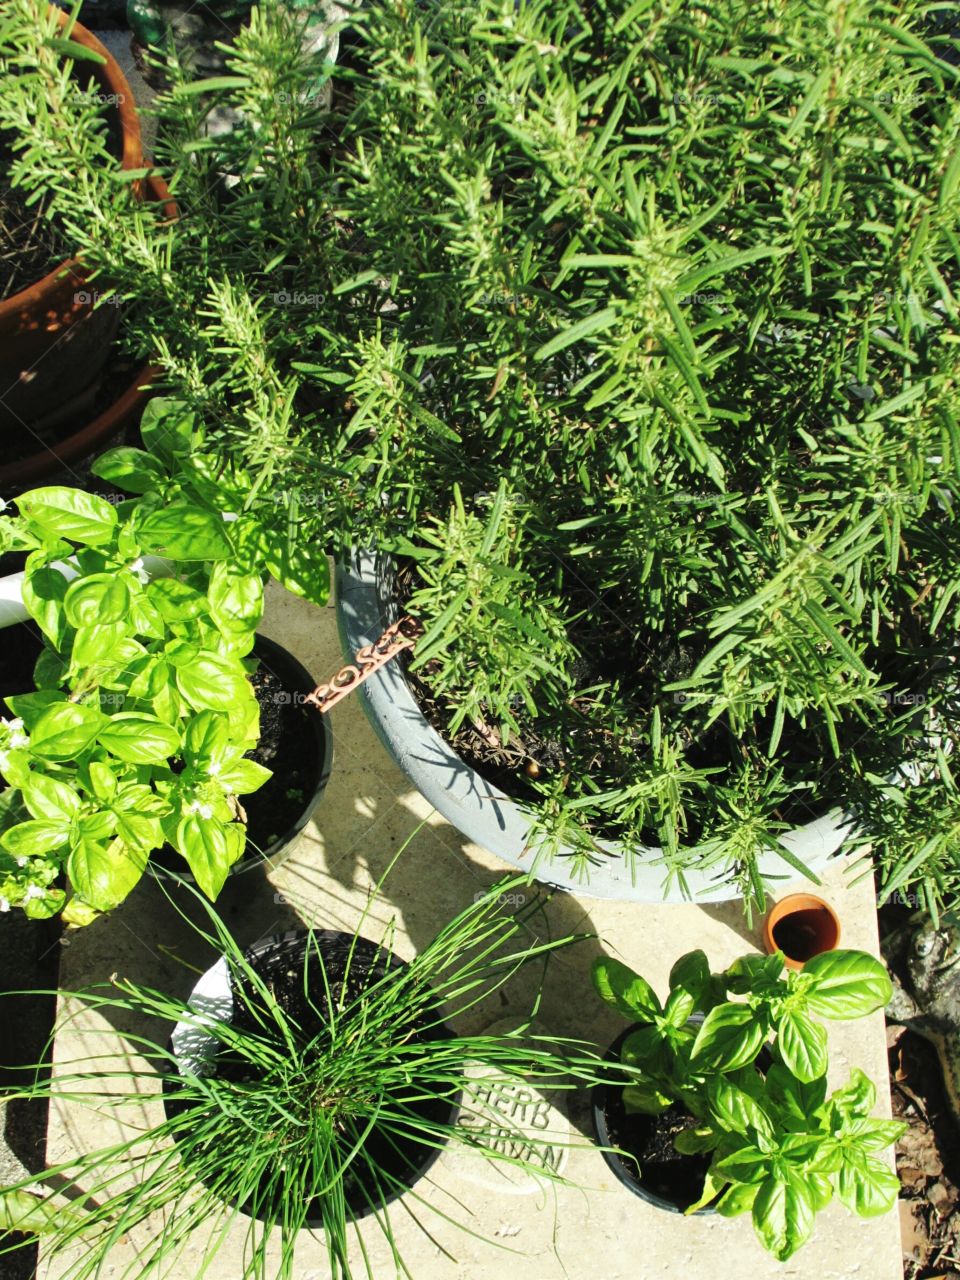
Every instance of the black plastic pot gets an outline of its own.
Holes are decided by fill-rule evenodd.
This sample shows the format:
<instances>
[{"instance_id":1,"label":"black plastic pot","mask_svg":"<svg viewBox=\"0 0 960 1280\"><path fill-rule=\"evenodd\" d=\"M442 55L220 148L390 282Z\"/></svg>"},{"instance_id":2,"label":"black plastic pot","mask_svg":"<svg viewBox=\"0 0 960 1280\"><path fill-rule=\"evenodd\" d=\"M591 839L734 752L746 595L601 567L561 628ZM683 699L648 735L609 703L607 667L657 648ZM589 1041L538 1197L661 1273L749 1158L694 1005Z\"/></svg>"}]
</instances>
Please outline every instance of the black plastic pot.
<instances>
[{"instance_id":1,"label":"black plastic pot","mask_svg":"<svg viewBox=\"0 0 960 1280\"><path fill-rule=\"evenodd\" d=\"M676 1156L678 1164L688 1165L691 1171L690 1194L682 1204L652 1190L650 1181L644 1182L638 1174L636 1165L619 1157L612 1148L618 1145L611 1138L610 1129L624 1113L621 1098L623 1085L607 1083L594 1086L591 1097L594 1133L604 1159L618 1180L634 1194L660 1209L674 1213L683 1213L688 1205L696 1202L703 1190L703 1175L710 1156ZM641 1024L634 1024L625 1029L613 1043L605 1055L605 1061L620 1062L623 1043ZM653 1132L655 1117L631 1116L630 1123L640 1129L648 1122L648 1131ZM709 1205L696 1210L696 1214L715 1213L716 1209ZM624 1083L630 1083L625 1074Z\"/></svg>"},{"instance_id":2,"label":"black plastic pot","mask_svg":"<svg viewBox=\"0 0 960 1280\"><path fill-rule=\"evenodd\" d=\"M350 978L379 980L387 971L406 968L405 962L368 939L341 932L325 930L293 930L264 939L244 951L244 956L282 1004L285 990L301 992L309 942L312 936L316 957L308 970L311 1000L322 1005L325 991L319 960L321 956L331 989L336 991L344 973L351 947ZM356 1220L389 1204L427 1173L440 1154L440 1148L411 1141L402 1147L394 1138L392 1146L374 1126L363 1145L378 1144L377 1158L401 1185L386 1195L377 1195L372 1205L373 1190L345 1184L344 1193L349 1215ZM426 1101L415 1097L410 1100L410 1109L437 1123L453 1124L459 1111L460 1094L455 1098L436 1097ZM262 1027L245 1006L238 1017L235 1000L231 1024L262 1035ZM164 1107L169 1118L183 1112L184 1105L173 1100L174 1083L164 1077ZM419 1034L420 1043L441 1040L452 1034L444 1025L434 1022ZM309 1213L305 1225L315 1230L324 1224L318 1208ZM413 1096L423 1092L423 1081L410 1085ZM318 1025L304 1031L305 1042L318 1033ZM211 1059L210 1073L216 1074L217 1058ZM233 974L230 986L235 993L237 977ZM247 1205L239 1205L242 1212L251 1213ZM173 1038L168 1049L176 1056ZM264 1222L263 1213L254 1215Z\"/></svg>"},{"instance_id":3,"label":"black plastic pot","mask_svg":"<svg viewBox=\"0 0 960 1280\"><path fill-rule=\"evenodd\" d=\"M328 781L332 767L333 739L325 717L312 706L304 706L303 698L316 687L316 682L298 660L279 644L258 633L252 653L283 684L284 716L305 718L310 730L309 739L312 745L310 759L303 761L303 770L308 780L301 809L297 817L269 844L246 855L231 868L231 875L243 873L261 865L268 859L275 865L281 852L288 848L306 824ZM148 869L160 877L170 879L178 878L193 884L194 879L184 858L168 846L153 853L147 863ZM241 800L248 814L256 812L259 806L270 803L271 789L285 785L286 779L276 775L259 791Z\"/></svg>"}]
</instances>

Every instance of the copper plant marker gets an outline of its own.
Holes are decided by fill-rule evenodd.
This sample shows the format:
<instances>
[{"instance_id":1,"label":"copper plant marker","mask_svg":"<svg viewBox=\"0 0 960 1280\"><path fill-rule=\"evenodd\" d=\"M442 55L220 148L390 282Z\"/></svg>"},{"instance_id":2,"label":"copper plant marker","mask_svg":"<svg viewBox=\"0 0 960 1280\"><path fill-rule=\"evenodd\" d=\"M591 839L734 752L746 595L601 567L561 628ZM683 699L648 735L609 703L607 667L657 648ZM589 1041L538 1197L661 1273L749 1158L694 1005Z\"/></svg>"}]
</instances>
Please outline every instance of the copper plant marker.
<instances>
[{"instance_id":1,"label":"copper plant marker","mask_svg":"<svg viewBox=\"0 0 960 1280\"><path fill-rule=\"evenodd\" d=\"M412 648L424 631L423 626L414 618L405 615L385 630L375 642L358 650L352 663L344 666L328 682L318 685L304 700L305 704L313 705L323 714L350 693L403 650Z\"/></svg>"}]
</instances>

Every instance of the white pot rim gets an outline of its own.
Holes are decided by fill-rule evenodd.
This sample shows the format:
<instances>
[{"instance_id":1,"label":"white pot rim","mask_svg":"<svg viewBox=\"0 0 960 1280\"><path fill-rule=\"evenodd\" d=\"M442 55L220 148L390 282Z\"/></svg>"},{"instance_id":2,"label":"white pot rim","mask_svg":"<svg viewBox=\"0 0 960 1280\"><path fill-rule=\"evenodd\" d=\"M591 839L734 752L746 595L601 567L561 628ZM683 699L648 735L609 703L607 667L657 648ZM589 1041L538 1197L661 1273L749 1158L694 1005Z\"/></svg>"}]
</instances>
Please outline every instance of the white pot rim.
<instances>
[{"instance_id":1,"label":"white pot rim","mask_svg":"<svg viewBox=\"0 0 960 1280\"><path fill-rule=\"evenodd\" d=\"M532 874L540 882L589 897L644 902L723 901L738 898L739 890L718 870L683 869L687 894L670 875L662 850L653 847L628 861L616 844L601 842L597 860L582 877L571 868L572 848L539 865L528 846L531 823L522 805L477 774L432 727L423 714L398 663L387 663L359 688L359 696L373 726L392 758L429 802L466 837L511 865ZM393 563L387 556L364 552L336 570L338 624L345 653L351 656L360 648L373 642L397 615L392 595ZM854 819L838 807L781 836L784 846L818 876L856 828ZM810 884L785 859L770 851L759 859L760 876L780 889L796 883Z\"/></svg>"}]
</instances>

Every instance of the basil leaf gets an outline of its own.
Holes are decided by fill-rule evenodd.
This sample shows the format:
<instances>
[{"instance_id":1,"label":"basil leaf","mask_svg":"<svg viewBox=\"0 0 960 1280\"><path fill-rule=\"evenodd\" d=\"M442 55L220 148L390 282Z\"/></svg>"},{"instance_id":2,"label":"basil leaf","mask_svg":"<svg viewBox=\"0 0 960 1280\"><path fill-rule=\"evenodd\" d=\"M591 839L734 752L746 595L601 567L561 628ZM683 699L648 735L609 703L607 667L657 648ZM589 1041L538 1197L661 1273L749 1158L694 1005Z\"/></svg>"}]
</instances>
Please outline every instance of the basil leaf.
<instances>
[{"instance_id":1,"label":"basil leaf","mask_svg":"<svg viewBox=\"0 0 960 1280\"><path fill-rule=\"evenodd\" d=\"M125 762L137 764L164 764L169 757L177 754L180 749L180 736L176 729L154 717L140 713L121 712L111 717L98 736L98 741L114 755Z\"/></svg>"},{"instance_id":2,"label":"basil leaf","mask_svg":"<svg viewBox=\"0 0 960 1280\"><path fill-rule=\"evenodd\" d=\"M814 1012L831 1019L849 1019L865 1015L885 1006L892 998L892 984L884 966L879 960L865 952L854 950L836 950L817 955L805 964L803 973L814 980L806 989L807 1007Z\"/></svg>"},{"instance_id":3,"label":"basil leaf","mask_svg":"<svg viewBox=\"0 0 960 1280\"><path fill-rule=\"evenodd\" d=\"M827 1069L827 1037L825 1028L799 1009L783 1015L778 1024L778 1046L785 1065L801 1082L808 1083L824 1075Z\"/></svg>"},{"instance_id":4,"label":"basil leaf","mask_svg":"<svg viewBox=\"0 0 960 1280\"><path fill-rule=\"evenodd\" d=\"M781 1177L768 1177L760 1186L753 1204L752 1213L754 1226L762 1243L779 1261L786 1261L808 1238L812 1230L814 1211L811 1195L800 1175L787 1168Z\"/></svg>"},{"instance_id":5,"label":"basil leaf","mask_svg":"<svg viewBox=\"0 0 960 1280\"><path fill-rule=\"evenodd\" d=\"M54 704L42 714L36 723L30 738L30 748L35 755L54 760L64 760L75 759L91 744L104 723L105 718L100 711L86 705L68 702Z\"/></svg>"},{"instance_id":6,"label":"basil leaf","mask_svg":"<svg viewBox=\"0 0 960 1280\"><path fill-rule=\"evenodd\" d=\"M178 501L147 515L139 525L137 532L143 550L176 561L215 561L232 557L233 550L221 514L184 501Z\"/></svg>"},{"instance_id":7,"label":"basil leaf","mask_svg":"<svg viewBox=\"0 0 960 1280\"><path fill-rule=\"evenodd\" d=\"M109 450L93 462L91 469L93 474L113 484L128 493L143 494L156 487L166 476L166 471L156 457L143 450L126 446L121 446Z\"/></svg>"},{"instance_id":8,"label":"basil leaf","mask_svg":"<svg viewBox=\"0 0 960 1280\"><path fill-rule=\"evenodd\" d=\"M99 912L111 910L125 899L141 878L146 865L146 859L143 854L126 846L122 840L116 839L107 844L83 838L72 849L67 862L67 872L70 880L86 903Z\"/></svg>"},{"instance_id":9,"label":"basil leaf","mask_svg":"<svg viewBox=\"0 0 960 1280\"><path fill-rule=\"evenodd\" d=\"M626 965L611 957L601 956L594 959L591 970L591 977L594 987L601 999L628 1018L649 1022L662 1011L658 997L647 982Z\"/></svg>"},{"instance_id":10,"label":"basil leaf","mask_svg":"<svg viewBox=\"0 0 960 1280\"><path fill-rule=\"evenodd\" d=\"M110 503L101 498L82 490L63 487L49 486L28 491L17 499L17 505L21 514L42 528L62 538L95 546L109 542L113 537L118 521L116 511Z\"/></svg>"},{"instance_id":11,"label":"basil leaf","mask_svg":"<svg viewBox=\"0 0 960 1280\"><path fill-rule=\"evenodd\" d=\"M691 1060L698 1068L719 1071L731 1071L743 1066L755 1059L766 1037L766 1023L759 1013L747 1005L728 1002L715 1007L708 1012L695 1040L691 1053Z\"/></svg>"}]
</instances>

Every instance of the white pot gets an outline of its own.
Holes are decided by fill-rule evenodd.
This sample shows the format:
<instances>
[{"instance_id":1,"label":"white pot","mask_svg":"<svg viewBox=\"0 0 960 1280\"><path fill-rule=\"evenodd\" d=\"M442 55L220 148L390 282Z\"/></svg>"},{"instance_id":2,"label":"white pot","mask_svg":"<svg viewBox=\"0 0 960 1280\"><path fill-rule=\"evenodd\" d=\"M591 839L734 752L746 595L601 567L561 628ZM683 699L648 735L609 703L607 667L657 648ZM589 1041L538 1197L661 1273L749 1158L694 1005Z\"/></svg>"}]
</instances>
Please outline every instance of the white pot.
<instances>
[{"instance_id":1,"label":"white pot","mask_svg":"<svg viewBox=\"0 0 960 1280\"><path fill-rule=\"evenodd\" d=\"M534 872L539 881L586 896L644 902L687 901L675 882L668 885L662 849L650 848L629 862L613 842L597 842L602 853L583 877L571 871L573 850L564 850L550 860L536 865L535 853L529 847L531 823L528 811L469 767L431 726L419 707L397 661L386 664L360 687L358 694L371 723L391 756L425 798L466 837L518 869ZM393 595L394 563L388 558L360 554L349 567L337 567L338 624L345 653L351 656L360 648L373 642L399 613ZM781 842L815 874L819 874L855 828L854 820L837 808L809 823L783 834ZM691 897L700 902L738 898L740 891L717 870L703 871L692 868L683 871ZM797 874L786 861L770 851L757 860L762 877L776 879L778 893L784 886L784 876L796 881Z\"/></svg>"}]
</instances>

